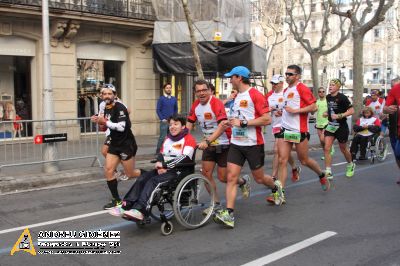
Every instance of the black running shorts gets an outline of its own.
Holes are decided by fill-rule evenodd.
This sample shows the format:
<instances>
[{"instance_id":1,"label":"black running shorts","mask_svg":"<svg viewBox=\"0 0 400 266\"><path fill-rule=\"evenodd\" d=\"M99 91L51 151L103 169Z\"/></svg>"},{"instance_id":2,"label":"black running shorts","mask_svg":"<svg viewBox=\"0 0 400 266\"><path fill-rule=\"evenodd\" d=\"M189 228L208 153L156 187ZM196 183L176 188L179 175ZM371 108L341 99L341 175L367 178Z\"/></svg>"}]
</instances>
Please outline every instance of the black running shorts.
<instances>
[{"instance_id":1,"label":"black running shorts","mask_svg":"<svg viewBox=\"0 0 400 266\"><path fill-rule=\"evenodd\" d=\"M240 146L233 144L231 144L229 149L227 161L230 163L237 164L235 165L243 166L246 160L247 160L251 170L256 170L263 166L264 164L264 159L265 155L264 148L264 144L260 145L248 146Z\"/></svg>"}]
</instances>

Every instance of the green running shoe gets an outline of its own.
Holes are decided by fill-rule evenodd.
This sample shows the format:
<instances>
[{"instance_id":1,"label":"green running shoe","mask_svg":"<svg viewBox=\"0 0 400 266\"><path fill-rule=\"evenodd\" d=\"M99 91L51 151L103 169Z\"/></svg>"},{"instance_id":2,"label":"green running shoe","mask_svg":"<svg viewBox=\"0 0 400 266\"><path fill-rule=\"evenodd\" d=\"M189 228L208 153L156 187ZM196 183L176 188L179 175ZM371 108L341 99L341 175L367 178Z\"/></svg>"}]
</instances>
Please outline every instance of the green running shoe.
<instances>
[{"instance_id":1,"label":"green running shoe","mask_svg":"<svg viewBox=\"0 0 400 266\"><path fill-rule=\"evenodd\" d=\"M356 166L354 162L353 162L349 165L347 165L346 170L346 177L350 178L353 177L354 173L355 167Z\"/></svg>"},{"instance_id":2,"label":"green running shoe","mask_svg":"<svg viewBox=\"0 0 400 266\"><path fill-rule=\"evenodd\" d=\"M277 191L273 193L273 194L275 205L282 205L284 200L284 197L282 185L280 181L278 180L277 180L273 183L276 185L277 189Z\"/></svg>"},{"instance_id":3,"label":"green running shoe","mask_svg":"<svg viewBox=\"0 0 400 266\"><path fill-rule=\"evenodd\" d=\"M112 199L110 202L103 206L104 211L105 210L109 210L115 207L120 207L122 205L122 201L120 200Z\"/></svg>"},{"instance_id":4,"label":"green running shoe","mask_svg":"<svg viewBox=\"0 0 400 266\"><path fill-rule=\"evenodd\" d=\"M215 222L220 223L229 228L233 229L234 227L234 218L232 214L229 214L228 210L221 210L223 211L216 212L214 218Z\"/></svg>"}]
</instances>

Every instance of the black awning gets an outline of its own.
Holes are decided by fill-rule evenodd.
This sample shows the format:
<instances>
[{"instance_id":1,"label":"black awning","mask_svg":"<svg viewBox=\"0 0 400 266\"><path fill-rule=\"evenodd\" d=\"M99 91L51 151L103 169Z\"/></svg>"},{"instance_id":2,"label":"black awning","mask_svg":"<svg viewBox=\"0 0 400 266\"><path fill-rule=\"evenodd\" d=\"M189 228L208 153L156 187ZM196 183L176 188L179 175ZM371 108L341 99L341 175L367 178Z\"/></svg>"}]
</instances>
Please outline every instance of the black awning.
<instances>
[{"instance_id":1,"label":"black awning","mask_svg":"<svg viewBox=\"0 0 400 266\"><path fill-rule=\"evenodd\" d=\"M266 64L266 51L260 47L251 42L238 43L228 42L199 42L198 45L201 63L204 73L222 73L230 71L234 67L240 65L246 66L253 72L265 73ZM167 44L152 44L153 51L154 69L155 73L168 74L196 74L193 55L190 43L169 43Z\"/></svg>"}]
</instances>

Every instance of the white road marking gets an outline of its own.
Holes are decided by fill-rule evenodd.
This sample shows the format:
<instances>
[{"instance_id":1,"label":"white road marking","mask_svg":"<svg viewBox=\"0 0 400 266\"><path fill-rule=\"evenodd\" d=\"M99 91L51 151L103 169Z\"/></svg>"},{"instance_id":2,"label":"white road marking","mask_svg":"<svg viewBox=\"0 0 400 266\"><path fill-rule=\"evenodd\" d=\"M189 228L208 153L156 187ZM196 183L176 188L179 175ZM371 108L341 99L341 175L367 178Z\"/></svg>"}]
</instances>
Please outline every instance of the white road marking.
<instances>
[{"instance_id":1,"label":"white road marking","mask_svg":"<svg viewBox=\"0 0 400 266\"><path fill-rule=\"evenodd\" d=\"M243 265L241 266L255 266L266 265L270 263L292 254L302 249L306 248L319 242L329 238L337 234L336 232L331 231L327 231L325 232L320 234L304 240L300 242L285 248L273 253L250 262Z\"/></svg>"},{"instance_id":2,"label":"white road marking","mask_svg":"<svg viewBox=\"0 0 400 266\"><path fill-rule=\"evenodd\" d=\"M25 228L29 228L29 229L42 226L54 224L63 222L68 221L76 220L79 219L89 217L98 215L103 214L108 212L108 210L102 210L104 211L99 211L85 214L74 216L69 217L60 219L53 220L45 222L28 225L23 226L19 227L2 230L0 231L0 235L16 231L24 230Z\"/></svg>"}]
</instances>

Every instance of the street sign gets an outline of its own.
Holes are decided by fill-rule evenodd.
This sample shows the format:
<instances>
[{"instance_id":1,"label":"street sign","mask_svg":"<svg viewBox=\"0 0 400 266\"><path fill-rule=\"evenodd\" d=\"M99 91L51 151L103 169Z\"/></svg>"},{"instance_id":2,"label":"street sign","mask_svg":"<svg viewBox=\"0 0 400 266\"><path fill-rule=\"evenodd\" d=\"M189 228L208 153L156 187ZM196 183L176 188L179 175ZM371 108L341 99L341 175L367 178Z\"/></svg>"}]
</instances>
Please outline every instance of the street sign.
<instances>
[{"instance_id":1,"label":"street sign","mask_svg":"<svg viewBox=\"0 0 400 266\"><path fill-rule=\"evenodd\" d=\"M59 134L55 134L37 135L35 136L34 141L35 144L49 143L58 142L67 141L67 133L63 133Z\"/></svg>"}]
</instances>

